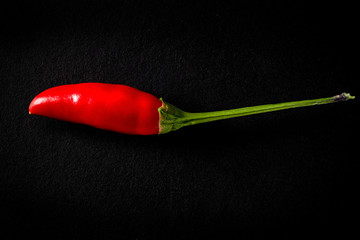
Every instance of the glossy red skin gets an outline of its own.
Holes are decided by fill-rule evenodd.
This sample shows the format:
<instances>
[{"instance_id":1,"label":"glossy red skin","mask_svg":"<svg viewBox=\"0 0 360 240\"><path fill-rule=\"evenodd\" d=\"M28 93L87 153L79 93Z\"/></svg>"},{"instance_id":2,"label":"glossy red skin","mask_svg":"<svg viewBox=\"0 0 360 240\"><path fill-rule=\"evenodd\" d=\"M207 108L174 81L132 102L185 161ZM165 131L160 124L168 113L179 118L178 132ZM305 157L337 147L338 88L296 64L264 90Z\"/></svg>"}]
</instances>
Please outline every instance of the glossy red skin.
<instances>
[{"instance_id":1,"label":"glossy red skin","mask_svg":"<svg viewBox=\"0 0 360 240\"><path fill-rule=\"evenodd\" d=\"M162 101L150 94L128 86L117 84L91 83L81 83L79 84L64 85L48 89L36 96L32 101L29 107L29 113L66 121L89 125L98 128L127 134L146 135L159 134L159 115L158 108L162 106Z\"/></svg>"}]
</instances>

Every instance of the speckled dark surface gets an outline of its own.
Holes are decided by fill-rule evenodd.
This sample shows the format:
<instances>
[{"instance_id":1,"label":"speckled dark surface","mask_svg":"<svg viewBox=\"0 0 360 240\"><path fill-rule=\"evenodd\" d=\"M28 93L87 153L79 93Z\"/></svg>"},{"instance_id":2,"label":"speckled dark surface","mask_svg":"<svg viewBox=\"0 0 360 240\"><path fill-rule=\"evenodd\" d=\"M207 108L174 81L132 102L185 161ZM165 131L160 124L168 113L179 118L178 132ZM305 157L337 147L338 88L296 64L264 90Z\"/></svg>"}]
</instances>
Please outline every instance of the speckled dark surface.
<instances>
[{"instance_id":1,"label":"speckled dark surface","mask_svg":"<svg viewBox=\"0 0 360 240\"><path fill-rule=\"evenodd\" d=\"M352 56L354 47L355 6L329 4L316 6L298 1L267 3L244 1L240 4L200 1L106 1L10 1L1 8L0 57L1 100L0 177L0 234L12 237L19 235L69 239L93 238L142 239L183 239L215 237L243 236L329 236L355 233L355 223L350 220L357 204L354 194L357 187L356 153L351 136L358 138L357 124L358 99L354 101L228 120L190 127L162 136L130 136L100 130L89 127L28 115L28 104L39 92L57 85L92 81L130 85L153 94L187 111L208 111L270 103L332 96L344 92L360 95L353 84L358 77Z\"/></svg>"}]
</instances>

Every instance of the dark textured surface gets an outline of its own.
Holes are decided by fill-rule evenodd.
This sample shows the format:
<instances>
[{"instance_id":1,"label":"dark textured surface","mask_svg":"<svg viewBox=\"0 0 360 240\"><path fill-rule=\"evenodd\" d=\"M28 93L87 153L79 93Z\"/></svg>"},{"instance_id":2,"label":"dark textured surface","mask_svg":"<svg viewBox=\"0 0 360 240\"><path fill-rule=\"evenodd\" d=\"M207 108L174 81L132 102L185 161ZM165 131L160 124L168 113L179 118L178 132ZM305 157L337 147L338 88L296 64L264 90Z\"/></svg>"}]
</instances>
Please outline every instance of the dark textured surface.
<instances>
[{"instance_id":1,"label":"dark textured surface","mask_svg":"<svg viewBox=\"0 0 360 240\"><path fill-rule=\"evenodd\" d=\"M39 92L57 85L92 81L130 85L153 94L187 111L209 111L261 104L333 96L344 91L359 95L353 84L358 77L353 60L355 8L350 5L315 5L297 1L266 3L246 1L236 4L220 2L194 1L10 1L1 8L0 73L1 84L0 201L1 234L12 237L19 235L70 238L160 239L221 237L228 236L329 236L355 233L355 223L350 219L357 208L355 204L357 150L351 145L352 137L358 138L356 112L359 108L358 100L349 102L234 119L190 127L162 136L135 136L123 135L74 124L28 115L28 104Z\"/></svg>"}]
</instances>

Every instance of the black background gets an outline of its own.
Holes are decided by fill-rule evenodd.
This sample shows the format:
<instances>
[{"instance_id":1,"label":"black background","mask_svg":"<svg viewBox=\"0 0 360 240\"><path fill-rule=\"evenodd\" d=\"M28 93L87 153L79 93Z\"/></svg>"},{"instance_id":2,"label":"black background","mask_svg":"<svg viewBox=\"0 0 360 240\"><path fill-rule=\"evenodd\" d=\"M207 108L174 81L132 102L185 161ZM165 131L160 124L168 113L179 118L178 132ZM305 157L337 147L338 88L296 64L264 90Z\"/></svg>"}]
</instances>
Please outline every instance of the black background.
<instances>
[{"instance_id":1,"label":"black background","mask_svg":"<svg viewBox=\"0 0 360 240\"><path fill-rule=\"evenodd\" d=\"M71 238L160 239L247 236L318 236L349 235L355 232L356 223L351 220L356 211L356 150L350 143L357 140L355 109L359 108L357 100L353 101L228 120L190 127L163 136L135 136L118 134L89 127L28 115L28 105L37 94L46 89L57 85L84 82L100 82L126 84L153 94L185 110L194 112L218 110L276 102L327 97L346 91L359 96L354 87L357 63L351 59L355 49L355 7L351 5L294 1L240 1L236 3L220 1L89 1L10 1L1 7L0 54L1 104L0 216L4 223L0 225L1 234L11 237L20 235Z\"/></svg>"}]
</instances>

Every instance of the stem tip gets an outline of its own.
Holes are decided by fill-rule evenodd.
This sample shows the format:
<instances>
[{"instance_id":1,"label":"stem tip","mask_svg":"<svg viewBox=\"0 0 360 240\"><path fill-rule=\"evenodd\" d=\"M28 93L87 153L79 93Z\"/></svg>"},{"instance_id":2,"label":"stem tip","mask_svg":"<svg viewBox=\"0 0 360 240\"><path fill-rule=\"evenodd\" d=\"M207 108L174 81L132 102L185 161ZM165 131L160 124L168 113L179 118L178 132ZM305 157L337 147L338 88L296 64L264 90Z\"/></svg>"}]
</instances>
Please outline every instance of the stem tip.
<instances>
[{"instance_id":1,"label":"stem tip","mask_svg":"<svg viewBox=\"0 0 360 240\"><path fill-rule=\"evenodd\" d=\"M334 96L334 98L333 98L335 102L344 101L350 100L351 99L355 99L355 96L352 96L348 93L342 93L342 94Z\"/></svg>"}]
</instances>

